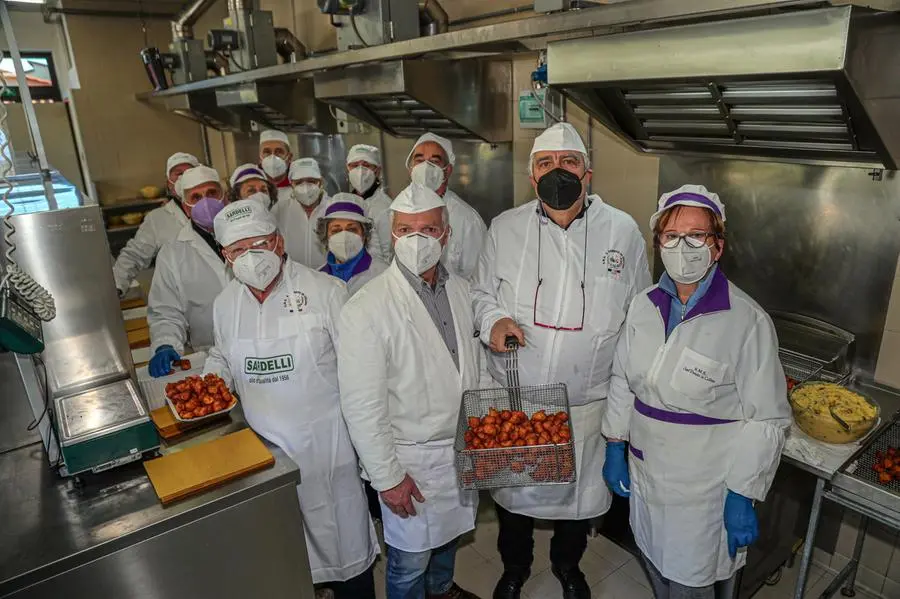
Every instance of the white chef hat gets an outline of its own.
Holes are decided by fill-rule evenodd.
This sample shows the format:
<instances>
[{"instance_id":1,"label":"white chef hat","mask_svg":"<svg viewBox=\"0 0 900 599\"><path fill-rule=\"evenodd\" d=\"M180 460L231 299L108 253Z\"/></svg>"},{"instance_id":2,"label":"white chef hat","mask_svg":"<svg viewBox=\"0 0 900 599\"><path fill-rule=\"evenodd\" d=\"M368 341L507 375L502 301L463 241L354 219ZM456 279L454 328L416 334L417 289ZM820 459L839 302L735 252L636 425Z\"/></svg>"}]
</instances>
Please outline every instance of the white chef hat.
<instances>
[{"instance_id":1,"label":"white chef hat","mask_svg":"<svg viewBox=\"0 0 900 599\"><path fill-rule=\"evenodd\" d=\"M216 216L214 220L214 233L216 239L224 248L243 239L268 235L277 230L275 218L265 206L254 200L239 200L225 206Z\"/></svg>"},{"instance_id":2,"label":"white chef hat","mask_svg":"<svg viewBox=\"0 0 900 599\"><path fill-rule=\"evenodd\" d=\"M574 126L566 122L559 122L548 128L535 138L529 159L528 167L529 175L533 174L532 158L536 153L546 151L575 151L580 153L584 156L586 168L590 168L589 157L584 142Z\"/></svg>"},{"instance_id":3,"label":"white chef hat","mask_svg":"<svg viewBox=\"0 0 900 599\"><path fill-rule=\"evenodd\" d=\"M441 146L441 148L446 152L448 163L455 166L456 158L453 151L452 142L448 139L432 133L426 133L418 138L408 156L406 162L407 167L409 167L417 147L423 143L428 142L434 142Z\"/></svg>"},{"instance_id":4,"label":"white chef hat","mask_svg":"<svg viewBox=\"0 0 900 599\"><path fill-rule=\"evenodd\" d=\"M349 164L360 161L364 161L376 166L381 166L381 155L379 148L371 145L361 144L353 145L348 152L346 163Z\"/></svg>"},{"instance_id":5,"label":"white chef hat","mask_svg":"<svg viewBox=\"0 0 900 599\"><path fill-rule=\"evenodd\" d=\"M176 152L168 158L166 166L166 177L168 180L171 170L176 167L183 164L187 164L193 167L199 166L200 164L198 159L192 154L181 152Z\"/></svg>"},{"instance_id":6,"label":"white chef hat","mask_svg":"<svg viewBox=\"0 0 900 599\"><path fill-rule=\"evenodd\" d=\"M395 212L399 212L407 214L418 214L439 207L446 208L446 204L442 197L432 190L420 184L415 183L411 183L408 187L401 191L390 205L390 209Z\"/></svg>"},{"instance_id":7,"label":"white chef hat","mask_svg":"<svg viewBox=\"0 0 900 599\"><path fill-rule=\"evenodd\" d=\"M350 193L340 192L330 198L325 208L325 213L322 219L330 219L337 218L355 221L363 223L372 223L371 219L365 215L364 201L360 196Z\"/></svg>"},{"instance_id":8,"label":"white chef hat","mask_svg":"<svg viewBox=\"0 0 900 599\"><path fill-rule=\"evenodd\" d=\"M312 158L302 158L294 161L290 164L289 178L292 181L308 178L322 179L320 168L316 160Z\"/></svg>"},{"instance_id":9,"label":"white chef hat","mask_svg":"<svg viewBox=\"0 0 900 599\"><path fill-rule=\"evenodd\" d=\"M268 181L268 178L262 169L260 169L257 165L250 163L249 163L238 166L233 172L229 182L231 187L233 188L239 184L252 179L260 179L264 181Z\"/></svg>"},{"instance_id":10,"label":"white chef hat","mask_svg":"<svg viewBox=\"0 0 900 599\"><path fill-rule=\"evenodd\" d=\"M718 195L709 191L701 185L686 184L675 190L662 194L658 202L658 210L650 217L650 228L653 230L661 215L668 210L679 205L706 208L722 218L722 222L725 222L725 208Z\"/></svg>"},{"instance_id":11,"label":"white chef hat","mask_svg":"<svg viewBox=\"0 0 900 599\"><path fill-rule=\"evenodd\" d=\"M206 183L216 183L222 185L218 172L213 168L204 165L200 165L186 170L176 184L176 193L183 199L185 190L189 190Z\"/></svg>"},{"instance_id":12,"label":"white chef hat","mask_svg":"<svg viewBox=\"0 0 900 599\"><path fill-rule=\"evenodd\" d=\"M270 129L263 131L260 135L260 146L267 142L276 141L284 143L290 149L290 143L287 134L278 130Z\"/></svg>"}]
</instances>

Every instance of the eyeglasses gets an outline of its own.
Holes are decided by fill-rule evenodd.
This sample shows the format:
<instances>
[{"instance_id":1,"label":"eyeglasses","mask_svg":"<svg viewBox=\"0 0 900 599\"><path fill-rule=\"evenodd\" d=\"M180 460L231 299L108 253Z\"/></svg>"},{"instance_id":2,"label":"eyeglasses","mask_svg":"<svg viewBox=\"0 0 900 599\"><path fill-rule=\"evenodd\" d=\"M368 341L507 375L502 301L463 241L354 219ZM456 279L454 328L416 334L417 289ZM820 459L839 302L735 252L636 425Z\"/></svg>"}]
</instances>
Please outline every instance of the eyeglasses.
<instances>
[{"instance_id":1,"label":"eyeglasses","mask_svg":"<svg viewBox=\"0 0 900 599\"><path fill-rule=\"evenodd\" d=\"M586 307L586 294L585 287L587 252L587 222L585 226L583 264L583 270L580 285L582 304L580 324L576 325L574 322L565 324L552 324L539 321L537 313L539 302L540 292L543 282L543 278L541 274L542 235L541 220L547 216L541 216L538 220L538 281L535 292L533 311L533 324L538 327L560 331L568 331L575 332L583 330Z\"/></svg>"},{"instance_id":2,"label":"eyeglasses","mask_svg":"<svg viewBox=\"0 0 900 599\"><path fill-rule=\"evenodd\" d=\"M276 238L259 239L248 246L229 249L224 250L225 257L232 262L245 253L254 250L273 250L276 244Z\"/></svg>"},{"instance_id":3,"label":"eyeglasses","mask_svg":"<svg viewBox=\"0 0 900 599\"><path fill-rule=\"evenodd\" d=\"M682 239L687 246L695 249L703 247L709 237L716 237L715 233L703 231L692 231L687 233L682 234L674 232L666 232L659 234L659 242L661 246L667 249L672 249L678 246L679 243Z\"/></svg>"}]
</instances>

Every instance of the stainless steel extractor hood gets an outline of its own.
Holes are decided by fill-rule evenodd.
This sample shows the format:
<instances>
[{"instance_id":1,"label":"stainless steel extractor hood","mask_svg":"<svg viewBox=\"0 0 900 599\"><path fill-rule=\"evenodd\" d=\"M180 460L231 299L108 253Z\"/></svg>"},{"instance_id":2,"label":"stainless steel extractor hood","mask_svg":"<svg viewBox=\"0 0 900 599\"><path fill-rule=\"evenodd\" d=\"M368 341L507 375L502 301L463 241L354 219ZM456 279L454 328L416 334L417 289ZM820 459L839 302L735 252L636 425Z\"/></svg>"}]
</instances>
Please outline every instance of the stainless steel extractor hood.
<instances>
[{"instance_id":1,"label":"stainless steel extractor hood","mask_svg":"<svg viewBox=\"0 0 900 599\"><path fill-rule=\"evenodd\" d=\"M493 143L509 142L512 138L511 63L507 60L401 60L335 69L314 74L315 98L333 105L363 121L397 137L414 137L429 131L451 138L478 139Z\"/></svg>"},{"instance_id":2,"label":"stainless steel extractor hood","mask_svg":"<svg viewBox=\"0 0 900 599\"><path fill-rule=\"evenodd\" d=\"M298 133L314 131L324 133L336 133L336 123L327 106L315 100L313 93L313 84L311 78L302 78L291 82L271 82L253 81L215 90L216 103L218 107L232 112L246 120L289 133Z\"/></svg>"},{"instance_id":3,"label":"stainless steel extractor hood","mask_svg":"<svg viewBox=\"0 0 900 599\"><path fill-rule=\"evenodd\" d=\"M548 45L548 82L631 144L642 151L692 153L753 157L784 161L832 161L879 162L891 170L900 166L900 79L895 72L900 51L900 15L844 6L556 42Z\"/></svg>"},{"instance_id":4,"label":"stainless steel extractor hood","mask_svg":"<svg viewBox=\"0 0 900 599\"><path fill-rule=\"evenodd\" d=\"M165 108L171 112L198 122L202 124L220 131L239 132L249 128L249 123L245 124L240 116L230 111L218 107L214 91L209 90L165 97L163 101Z\"/></svg>"}]
</instances>

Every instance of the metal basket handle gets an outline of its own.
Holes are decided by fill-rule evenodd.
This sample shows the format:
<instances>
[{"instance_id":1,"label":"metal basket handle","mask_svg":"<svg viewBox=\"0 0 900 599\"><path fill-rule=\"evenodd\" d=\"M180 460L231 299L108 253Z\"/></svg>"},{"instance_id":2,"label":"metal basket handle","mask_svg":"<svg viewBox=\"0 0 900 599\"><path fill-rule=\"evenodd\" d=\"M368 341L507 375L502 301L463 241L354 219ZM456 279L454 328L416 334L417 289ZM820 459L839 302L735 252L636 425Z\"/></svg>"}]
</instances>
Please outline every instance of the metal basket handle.
<instances>
[{"instance_id":1,"label":"metal basket handle","mask_svg":"<svg viewBox=\"0 0 900 599\"><path fill-rule=\"evenodd\" d=\"M506 367L507 385L510 395L510 404L513 411L521 411L522 407L520 391L520 382L518 368L518 358L517 351L519 347L518 339L514 335L510 335L505 338L506 354Z\"/></svg>"}]
</instances>

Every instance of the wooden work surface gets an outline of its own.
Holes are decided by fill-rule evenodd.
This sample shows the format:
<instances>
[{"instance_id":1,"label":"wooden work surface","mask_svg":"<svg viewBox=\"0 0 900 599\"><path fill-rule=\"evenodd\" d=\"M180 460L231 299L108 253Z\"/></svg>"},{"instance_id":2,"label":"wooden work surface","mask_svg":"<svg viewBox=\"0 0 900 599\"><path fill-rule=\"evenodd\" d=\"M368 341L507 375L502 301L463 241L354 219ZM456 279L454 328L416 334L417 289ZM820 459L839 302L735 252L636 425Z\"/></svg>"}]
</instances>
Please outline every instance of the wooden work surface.
<instances>
[{"instance_id":1,"label":"wooden work surface","mask_svg":"<svg viewBox=\"0 0 900 599\"><path fill-rule=\"evenodd\" d=\"M245 429L205 443L153 460L144 462L144 466L158 496L164 505L204 491L228 481L273 465L276 459L251 429Z\"/></svg>"}]
</instances>

